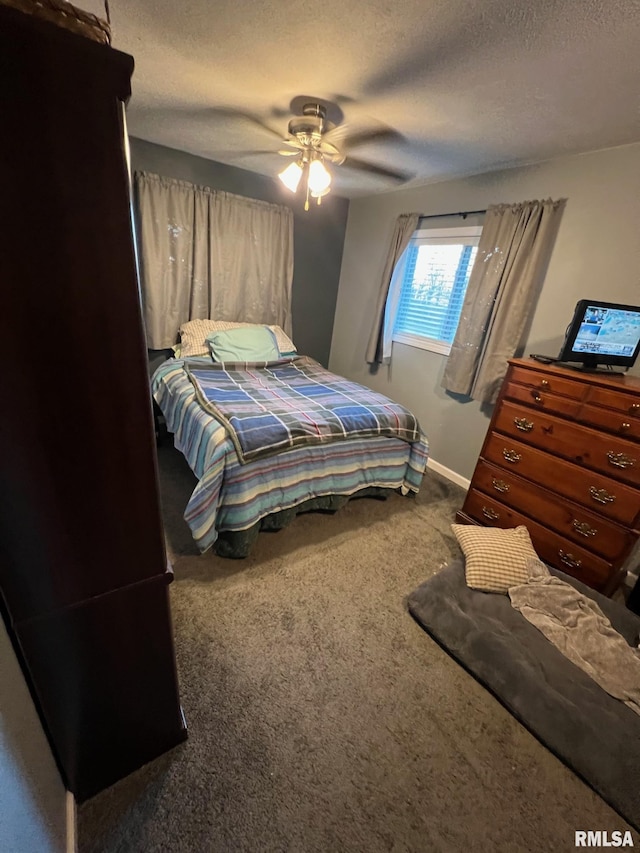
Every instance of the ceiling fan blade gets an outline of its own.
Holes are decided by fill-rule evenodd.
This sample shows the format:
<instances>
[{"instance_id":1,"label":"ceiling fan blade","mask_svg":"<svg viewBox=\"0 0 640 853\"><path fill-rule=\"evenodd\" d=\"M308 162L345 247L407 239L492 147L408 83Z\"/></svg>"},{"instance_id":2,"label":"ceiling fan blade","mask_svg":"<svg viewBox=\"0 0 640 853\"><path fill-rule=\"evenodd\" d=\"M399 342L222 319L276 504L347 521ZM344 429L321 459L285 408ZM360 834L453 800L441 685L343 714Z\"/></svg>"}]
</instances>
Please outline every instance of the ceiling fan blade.
<instances>
[{"instance_id":1,"label":"ceiling fan blade","mask_svg":"<svg viewBox=\"0 0 640 853\"><path fill-rule=\"evenodd\" d=\"M353 147L373 141L383 140L400 141L405 138L399 132L390 127L384 126L365 128L358 130L351 131L348 125L343 125L335 129L324 134L323 138L327 141L347 149Z\"/></svg>"},{"instance_id":2,"label":"ceiling fan blade","mask_svg":"<svg viewBox=\"0 0 640 853\"><path fill-rule=\"evenodd\" d=\"M296 138L290 137L291 138L280 139L284 144L292 147L299 150L303 150L308 146L306 146Z\"/></svg>"},{"instance_id":3,"label":"ceiling fan blade","mask_svg":"<svg viewBox=\"0 0 640 853\"><path fill-rule=\"evenodd\" d=\"M369 142L381 140L398 142L404 140L403 135L397 131L391 128L373 128L368 130L363 130L347 136L345 140L346 147L349 148Z\"/></svg>"},{"instance_id":4,"label":"ceiling fan blade","mask_svg":"<svg viewBox=\"0 0 640 853\"><path fill-rule=\"evenodd\" d=\"M282 149L277 151L277 153L284 156L299 156L299 151L297 150L286 150Z\"/></svg>"},{"instance_id":5,"label":"ceiling fan blade","mask_svg":"<svg viewBox=\"0 0 640 853\"><path fill-rule=\"evenodd\" d=\"M342 167L348 167L354 170L366 172L395 180L401 182L409 181L414 175L411 173L395 170L355 158L348 156L347 157Z\"/></svg>"},{"instance_id":6,"label":"ceiling fan blade","mask_svg":"<svg viewBox=\"0 0 640 853\"><path fill-rule=\"evenodd\" d=\"M241 118L253 124L277 138L282 142L283 140L283 134L270 126L261 118L255 114L232 107L213 107L208 111L223 118Z\"/></svg>"},{"instance_id":7,"label":"ceiling fan blade","mask_svg":"<svg viewBox=\"0 0 640 853\"><path fill-rule=\"evenodd\" d=\"M272 149L254 149L250 150L240 149L220 149L212 152L212 156L228 158L243 158L252 157L258 155L268 155L273 156L276 152ZM294 154L298 152L290 152Z\"/></svg>"}]
</instances>

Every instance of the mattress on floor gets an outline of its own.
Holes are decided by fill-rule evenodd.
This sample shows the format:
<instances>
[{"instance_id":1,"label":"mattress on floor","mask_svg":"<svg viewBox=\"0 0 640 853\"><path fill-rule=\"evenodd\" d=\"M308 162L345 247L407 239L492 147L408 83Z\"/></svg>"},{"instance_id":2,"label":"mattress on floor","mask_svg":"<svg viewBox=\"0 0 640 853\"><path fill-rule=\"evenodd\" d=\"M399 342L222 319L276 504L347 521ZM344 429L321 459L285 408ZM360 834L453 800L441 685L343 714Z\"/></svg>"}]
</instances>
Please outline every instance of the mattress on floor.
<instances>
[{"instance_id":1,"label":"mattress on floor","mask_svg":"<svg viewBox=\"0 0 640 853\"><path fill-rule=\"evenodd\" d=\"M409 613L442 647L501 702L517 719L640 832L640 716L620 701L609 695L584 672L572 663L511 605L508 596L471 590L465 583L463 561L456 561L423 583L408 598ZM640 633L640 618L619 603L610 600L559 571L551 571L596 600L614 628L636 647Z\"/></svg>"}]
</instances>

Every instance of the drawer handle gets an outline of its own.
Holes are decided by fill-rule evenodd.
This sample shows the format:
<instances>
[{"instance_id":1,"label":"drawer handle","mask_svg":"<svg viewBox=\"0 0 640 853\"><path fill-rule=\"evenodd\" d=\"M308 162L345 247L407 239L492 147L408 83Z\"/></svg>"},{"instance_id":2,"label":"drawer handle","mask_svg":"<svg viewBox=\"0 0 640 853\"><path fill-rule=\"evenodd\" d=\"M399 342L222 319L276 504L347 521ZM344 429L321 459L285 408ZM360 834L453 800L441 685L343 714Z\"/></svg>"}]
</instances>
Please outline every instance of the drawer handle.
<instances>
[{"instance_id":1,"label":"drawer handle","mask_svg":"<svg viewBox=\"0 0 640 853\"><path fill-rule=\"evenodd\" d=\"M583 562L581 560L575 557L571 553L567 553L560 549L559 548L558 554L561 562L568 566L572 568L579 568Z\"/></svg>"},{"instance_id":2,"label":"drawer handle","mask_svg":"<svg viewBox=\"0 0 640 853\"><path fill-rule=\"evenodd\" d=\"M541 404L543 401L543 399L537 391L533 390L531 393L533 398L536 403Z\"/></svg>"},{"instance_id":3,"label":"drawer handle","mask_svg":"<svg viewBox=\"0 0 640 853\"><path fill-rule=\"evenodd\" d=\"M584 522L580 522L578 519L574 519L572 523L573 527L577 533L585 537L591 537L596 535L598 531L594 528L590 527L588 523Z\"/></svg>"},{"instance_id":4,"label":"drawer handle","mask_svg":"<svg viewBox=\"0 0 640 853\"><path fill-rule=\"evenodd\" d=\"M589 493L593 500L601 504L605 504L612 503L616 500L616 496L609 493L604 489L599 489L592 485L589 489Z\"/></svg>"},{"instance_id":5,"label":"drawer handle","mask_svg":"<svg viewBox=\"0 0 640 853\"><path fill-rule=\"evenodd\" d=\"M510 487L505 481L494 478L492 478L492 484L495 490L502 493L505 493L509 491Z\"/></svg>"},{"instance_id":6,"label":"drawer handle","mask_svg":"<svg viewBox=\"0 0 640 853\"><path fill-rule=\"evenodd\" d=\"M629 413L633 415L640 413L640 403L633 403L629 408Z\"/></svg>"},{"instance_id":7,"label":"drawer handle","mask_svg":"<svg viewBox=\"0 0 640 853\"><path fill-rule=\"evenodd\" d=\"M530 432L534 427L534 423L529 421L524 418L519 418L517 417L513 419L515 425L518 430L526 432Z\"/></svg>"},{"instance_id":8,"label":"drawer handle","mask_svg":"<svg viewBox=\"0 0 640 853\"><path fill-rule=\"evenodd\" d=\"M548 380L544 379L542 379L540 383L541 388L546 389L550 388L549 387L549 383Z\"/></svg>"},{"instance_id":9,"label":"drawer handle","mask_svg":"<svg viewBox=\"0 0 640 853\"><path fill-rule=\"evenodd\" d=\"M498 512L493 509L489 507L483 506L482 509L482 514L487 518L491 520L495 520L500 517Z\"/></svg>"},{"instance_id":10,"label":"drawer handle","mask_svg":"<svg viewBox=\"0 0 640 853\"><path fill-rule=\"evenodd\" d=\"M624 469L634 467L636 462L636 459L621 452L610 451L606 454L610 464L615 467Z\"/></svg>"},{"instance_id":11,"label":"drawer handle","mask_svg":"<svg viewBox=\"0 0 640 853\"><path fill-rule=\"evenodd\" d=\"M521 455L514 450L509 450L505 448L503 451L503 456L505 460L509 462L514 464L518 463L521 459Z\"/></svg>"},{"instance_id":12,"label":"drawer handle","mask_svg":"<svg viewBox=\"0 0 640 853\"><path fill-rule=\"evenodd\" d=\"M619 429L620 432L626 432L631 429L631 424L627 422L622 422Z\"/></svg>"}]
</instances>

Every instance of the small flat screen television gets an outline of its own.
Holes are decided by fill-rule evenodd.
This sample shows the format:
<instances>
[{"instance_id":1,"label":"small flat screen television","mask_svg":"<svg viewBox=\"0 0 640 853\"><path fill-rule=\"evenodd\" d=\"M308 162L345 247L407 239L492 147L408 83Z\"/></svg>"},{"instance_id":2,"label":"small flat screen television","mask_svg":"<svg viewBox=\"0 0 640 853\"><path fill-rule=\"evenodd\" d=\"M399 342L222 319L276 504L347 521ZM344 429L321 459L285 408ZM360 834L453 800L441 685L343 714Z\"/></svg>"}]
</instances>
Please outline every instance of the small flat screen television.
<instances>
[{"instance_id":1,"label":"small flat screen television","mask_svg":"<svg viewBox=\"0 0 640 853\"><path fill-rule=\"evenodd\" d=\"M583 299L577 303L572 321L567 328L565 338L557 361L589 371L608 369L615 366L627 369L633 366L640 351L640 306L633 306L590 299Z\"/></svg>"}]
</instances>

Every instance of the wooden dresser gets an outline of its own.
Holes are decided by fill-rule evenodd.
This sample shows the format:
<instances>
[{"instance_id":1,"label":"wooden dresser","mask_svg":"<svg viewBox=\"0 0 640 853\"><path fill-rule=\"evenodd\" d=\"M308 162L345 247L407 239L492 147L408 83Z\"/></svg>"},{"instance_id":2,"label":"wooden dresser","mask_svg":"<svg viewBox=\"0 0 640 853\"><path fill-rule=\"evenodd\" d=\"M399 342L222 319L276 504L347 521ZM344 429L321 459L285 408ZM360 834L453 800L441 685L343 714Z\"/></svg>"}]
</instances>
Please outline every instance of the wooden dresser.
<instances>
[{"instance_id":1,"label":"wooden dresser","mask_svg":"<svg viewBox=\"0 0 640 853\"><path fill-rule=\"evenodd\" d=\"M618 588L633 560L634 547L640 533L640 380L623 375L584 372L523 359L512 359L502 387L463 508L456 516L456 521L508 528L523 524L528 528L536 551L544 561L576 577L595 589L610 595Z\"/></svg>"}]
</instances>

